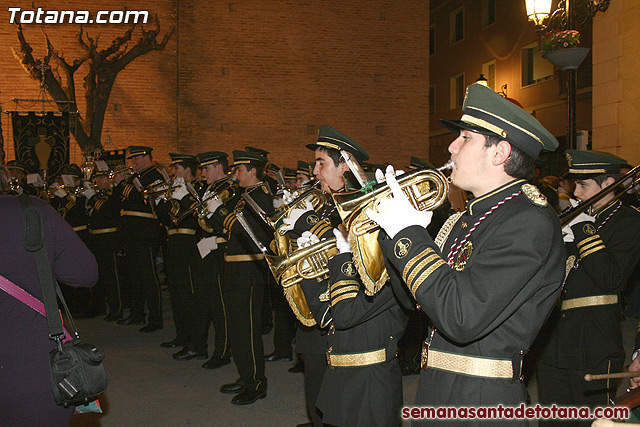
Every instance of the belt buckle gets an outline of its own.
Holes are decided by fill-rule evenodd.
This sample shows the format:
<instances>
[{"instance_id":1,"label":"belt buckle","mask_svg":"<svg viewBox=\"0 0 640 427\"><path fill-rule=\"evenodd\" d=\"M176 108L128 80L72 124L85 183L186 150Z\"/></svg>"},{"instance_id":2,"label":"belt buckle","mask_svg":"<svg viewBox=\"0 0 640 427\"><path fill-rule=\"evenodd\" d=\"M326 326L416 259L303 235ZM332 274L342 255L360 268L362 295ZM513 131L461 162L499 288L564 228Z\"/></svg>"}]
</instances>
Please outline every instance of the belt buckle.
<instances>
[{"instance_id":1,"label":"belt buckle","mask_svg":"<svg viewBox=\"0 0 640 427\"><path fill-rule=\"evenodd\" d=\"M330 358L332 350L332 347L330 347L326 350L326 354L327 364L329 368L333 368L331 364L331 358Z\"/></svg>"},{"instance_id":2,"label":"belt buckle","mask_svg":"<svg viewBox=\"0 0 640 427\"><path fill-rule=\"evenodd\" d=\"M427 369L428 353L429 345L425 342L423 342L422 350L421 355L421 368L426 371Z\"/></svg>"}]
</instances>

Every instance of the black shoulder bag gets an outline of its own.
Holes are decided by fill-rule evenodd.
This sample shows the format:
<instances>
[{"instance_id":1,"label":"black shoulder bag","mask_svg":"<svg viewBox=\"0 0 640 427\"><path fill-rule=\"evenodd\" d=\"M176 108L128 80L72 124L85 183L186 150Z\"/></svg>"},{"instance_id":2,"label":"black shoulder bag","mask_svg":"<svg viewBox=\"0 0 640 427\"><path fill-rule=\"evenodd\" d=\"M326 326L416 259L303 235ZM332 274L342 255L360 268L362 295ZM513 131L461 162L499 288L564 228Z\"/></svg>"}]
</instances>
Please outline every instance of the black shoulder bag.
<instances>
[{"instance_id":1,"label":"black shoulder bag","mask_svg":"<svg viewBox=\"0 0 640 427\"><path fill-rule=\"evenodd\" d=\"M32 203L29 196L23 195L18 197L24 209L24 246L27 251L33 252L36 258L49 331L49 338L57 342L58 348L50 351L50 371L55 402L66 407L84 405L96 399L98 395L106 390L107 384L106 374L102 362L104 358L104 352L98 347L92 344L82 342L78 333L63 296L58 286L54 283L49 264L44 235L42 218L40 212ZM74 338L63 343L64 332L55 296L55 290L63 305L74 333Z\"/></svg>"}]
</instances>

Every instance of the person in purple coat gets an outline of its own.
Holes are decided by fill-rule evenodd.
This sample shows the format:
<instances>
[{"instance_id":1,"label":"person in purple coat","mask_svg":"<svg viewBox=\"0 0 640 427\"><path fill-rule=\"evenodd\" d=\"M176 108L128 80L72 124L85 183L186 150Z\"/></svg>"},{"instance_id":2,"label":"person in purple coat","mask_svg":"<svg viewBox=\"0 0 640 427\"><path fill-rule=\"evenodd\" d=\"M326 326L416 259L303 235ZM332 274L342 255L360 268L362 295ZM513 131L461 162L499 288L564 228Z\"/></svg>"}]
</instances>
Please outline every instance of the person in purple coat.
<instances>
[{"instance_id":1,"label":"person in purple coat","mask_svg":"<svg viewBox=\"0 0 640 427\"><path fill-rule=\"evenodd\" d=\"M49 370L49 352L57 346L50 338L46 318L6 292L0 290L0 424L10 426L58 426L69 425L74 408L58 406L54 400ZM70 226L50 205L32 196L31 200L41 213L50 269L56 280L75 287L90 287L96 283L98 270L94 257ZM25 250L23 246L23 209L17 197L0 194L0 274L39 300L43 298L34 254ZM0 193L5 187L4 174L0 172Z\"/></svg>"}]
</instances>

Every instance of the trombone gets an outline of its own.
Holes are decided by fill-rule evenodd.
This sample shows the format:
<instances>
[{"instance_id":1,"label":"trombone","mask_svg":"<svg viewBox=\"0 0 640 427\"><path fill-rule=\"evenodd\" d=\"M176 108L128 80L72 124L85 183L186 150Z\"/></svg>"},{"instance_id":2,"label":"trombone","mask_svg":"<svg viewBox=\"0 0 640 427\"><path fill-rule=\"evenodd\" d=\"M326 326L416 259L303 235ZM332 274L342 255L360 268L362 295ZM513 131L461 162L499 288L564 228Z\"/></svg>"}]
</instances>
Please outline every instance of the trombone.
<instances>
[{"instance_id":1,"label":"trombone","mask_svg":"<svg viewBox=\"0 0 640 427\"><path fill-rule=\"evenodd\" d=\"M588 209L588 215L595 216L606 208L617 201L630 189L640 184L640 165L638 165L617 180L611 185L603 189L590 198L574 207L566 210L559 215L561 226L564 227L584 211ZM609 194L619 188L619 192L610 203L594 212L593 206Z\"/></svg>"}]
</instances>

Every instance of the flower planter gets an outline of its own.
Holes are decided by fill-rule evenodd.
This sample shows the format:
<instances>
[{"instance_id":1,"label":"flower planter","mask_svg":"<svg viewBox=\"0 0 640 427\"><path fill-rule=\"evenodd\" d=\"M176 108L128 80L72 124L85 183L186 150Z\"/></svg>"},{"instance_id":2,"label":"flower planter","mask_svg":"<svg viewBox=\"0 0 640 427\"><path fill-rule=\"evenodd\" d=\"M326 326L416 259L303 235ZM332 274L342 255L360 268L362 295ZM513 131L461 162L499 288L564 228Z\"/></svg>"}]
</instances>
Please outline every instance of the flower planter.
<instances>
[{"instance_id":1,"label":"flower planter","mask_svg":"<svg viewBox=\"0 0 640 427\"><path fill-rule=\"evenodd\" d=\"M589 48L570 48L566 49L560 49L544 53L542 56L556 66L564 71L577 69L584 60L589 52Z\"/></svg>"}]
</instances>

